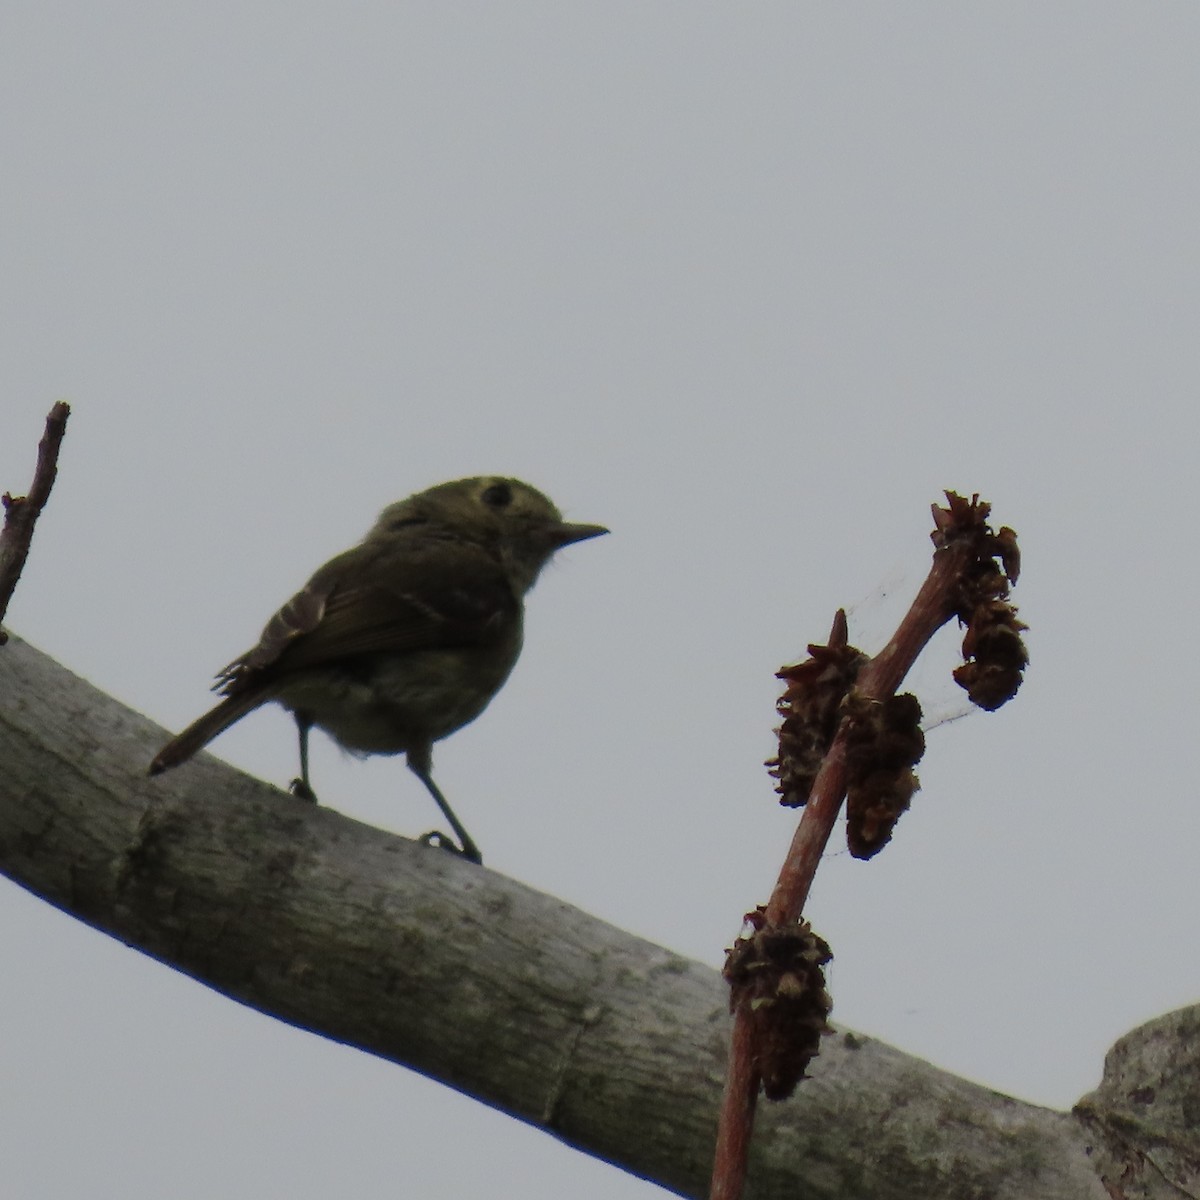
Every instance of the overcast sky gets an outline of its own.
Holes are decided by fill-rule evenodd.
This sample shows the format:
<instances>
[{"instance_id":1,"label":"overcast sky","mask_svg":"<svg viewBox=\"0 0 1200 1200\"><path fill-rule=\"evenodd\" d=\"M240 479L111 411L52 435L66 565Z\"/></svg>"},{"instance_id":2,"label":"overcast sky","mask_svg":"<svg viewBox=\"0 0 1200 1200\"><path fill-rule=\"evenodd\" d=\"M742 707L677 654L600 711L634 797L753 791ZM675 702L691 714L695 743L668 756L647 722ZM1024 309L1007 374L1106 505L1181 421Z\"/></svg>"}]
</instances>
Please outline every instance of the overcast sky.
<instances>
[{"instance_id":1,"label":"overcast sky","mask_svg":"<svg viewBox=\"0 0 1200 1200\"><path fill-rule=\"evenodd\" d=\"M613 536L567 549L529 599L525 657L491 710L436 751L436 775L491 866L714 966L747 909L766 898L794 826L760 764L771 754L777 667L826 634L837 605L858 603L851 635L873 650L928 563L929 506L946 486L984 494L1020 536L1026 568L1015 597L1031 627L1029 681L1014 705L933 731L916 801L888 851L868 866L831 853L807 913L833 947L834 1020L1021 1098L1066 1107L1097 1083L1107 1046L1140 1021L1197 999L1197 571L1195 501L1200 302L1199 7L1193 4L262 3L9 2L0 18L0 489L25 490L45 412L58 397L74 407L57 486L8 621L15 632L173 731L203 711L212 673L254 642L265 619L321 562L362 535L385 503L441 480L480 472L516 474L548 492L573 519L609 524ZM8 1194L21 1200L520 1196L645 1197L662 1193L409 1072L256 1015L4 885L0 889L0 1152ZM435 824L430 799L398 761L351 762L317 738L313 782L327 804L408 836ZM290 724L280 712L260 712L217 741L214 752L281 785L296 771Z\"/></svg>"}]
</instances>

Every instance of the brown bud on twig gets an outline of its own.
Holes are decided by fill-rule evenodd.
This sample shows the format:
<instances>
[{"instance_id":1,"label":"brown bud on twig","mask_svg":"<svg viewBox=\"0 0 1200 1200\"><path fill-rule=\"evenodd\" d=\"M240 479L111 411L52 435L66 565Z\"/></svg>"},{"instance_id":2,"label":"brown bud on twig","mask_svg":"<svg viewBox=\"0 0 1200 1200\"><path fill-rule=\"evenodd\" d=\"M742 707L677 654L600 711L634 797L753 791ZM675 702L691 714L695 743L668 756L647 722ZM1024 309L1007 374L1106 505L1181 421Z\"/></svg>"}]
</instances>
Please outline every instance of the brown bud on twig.
<instances>
[{"instance_id":1,"label":"brown bud on twig","mask_svg":"<svg viewBox=\"0 0 1200 1200\"><path fill-rule=\"evenodd\" d=\"M832 957L829 945L804 920L788 927L768 925L763 906L746 915L753 932L738 939L728 952L723 974L731 988L731 1012L742 1007L754 1027L756 1059L764 1093L771 1100L787 1099L804 1076L808 1065L819 1051L820 1037L832 1031L826 1022L832 1007L822 968Z\"/></svg>"},{"instance_id":2,"label":"brown bud on twig","mask_svg":"<svg viewBox=\"0 0 1200 1200\"><path fill-rule=\"evenodd\" d=\"M922 713L917 697L906 693L875 701L854 693L846 700L847 841L852 856L869 860L888 843L899 816L906 810L920 783L912 769L921 757L926 746L920 724Z\"/></svg>"},{"instance_id":3,"label":"brown bud on twig","mask_svg":"<svg viewBox=\"0 0 1200 1200\"><path fill-rule=\"evenodd\" d=\"M778 781L776 788L783 806L800 807L807 802L813 781L836 733L841 716L841 706L867 656L849 644L845 613L840 609L835 618L828 645L808 645L809 660L779 670L777 677L786 681L786 688L776 707L784 722L778 729L779 755L766 764Z\"/></svg>"},{"instance_id":4,"label":"brown bud on twig","mask_svg":"<svg viewBox=\"0 0 1200 1200\"><path fill-rule=\"evenodd\" d=\"M966 690L972 702L988 711L995 710L1012 698L1020 686L1029 657L1020 634L1027 627L1017 619L1014 607L1002 600L994 600L978 605L972 614L963 644L964 664L953 672L954 680Z\"/></svg>"},{"instance_id":5,"label":"brown bud on twig","mask_svg":"<svg viewBox=\"0 0 1200 1200\"><path fill-rule=\"evenodd\" d=\"M946 492L949 508L933 508L935 527L932 536L936 546L946 546L961 538L973 539L975 556L964 571L954 602L955 613L967 629L963 644L964 664L953 672L955 681L966 690L972 702L989 711L998 708L1014 696L1022 682L1029 655L1020 634L1028 627L1017 618L1015 606L1008 599L1011 585L1015 583L1020 573L1020 555L1015 532L1007 526L994 533L987 522L991 506L974 495L970 501L952 492Z\"/></svg>"}]
</instances>

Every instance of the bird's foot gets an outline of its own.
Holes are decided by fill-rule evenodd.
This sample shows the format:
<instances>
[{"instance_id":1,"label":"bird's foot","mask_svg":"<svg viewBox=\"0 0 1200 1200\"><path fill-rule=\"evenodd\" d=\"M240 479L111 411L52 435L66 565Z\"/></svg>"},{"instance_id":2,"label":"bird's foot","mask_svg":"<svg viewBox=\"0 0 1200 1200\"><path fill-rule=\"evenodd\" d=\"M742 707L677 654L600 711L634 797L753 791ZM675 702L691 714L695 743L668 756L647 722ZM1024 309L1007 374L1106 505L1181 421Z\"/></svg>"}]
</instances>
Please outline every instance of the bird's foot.
<instances>
[{"instance_id":1,"label":"bird's foot","mask_svg":"<svg viewBox=\"0 0 1200 1200\"><path fill-rule=\"evenodd\" d=\"M438 831L431 831L417 839L420 844L437 848L464 858L468 861L478 864L482 864L482 858L477 848L471 841L461 847L445 834Z\"/></svg>"},{"instance_id":2,"label":"bird's foot","mask_svg":"<svg viewBox=\"0 0 1200 1200\"><path fill-rule=\"evenodd\" d=\"M288 789L291 795L303 801L314 804L318 804L318 799L315 793L307 782L300 778L295 778L290 783Z\"/></svg>"}]
</instances>

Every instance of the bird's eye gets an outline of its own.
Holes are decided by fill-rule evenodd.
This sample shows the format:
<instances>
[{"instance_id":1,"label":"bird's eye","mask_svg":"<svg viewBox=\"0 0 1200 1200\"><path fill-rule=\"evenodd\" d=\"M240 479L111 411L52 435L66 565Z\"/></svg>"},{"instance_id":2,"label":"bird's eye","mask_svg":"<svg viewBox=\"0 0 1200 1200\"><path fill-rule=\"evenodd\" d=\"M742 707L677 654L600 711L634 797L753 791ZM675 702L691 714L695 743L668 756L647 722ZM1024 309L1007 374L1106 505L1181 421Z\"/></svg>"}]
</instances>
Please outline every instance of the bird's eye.
<instances>
[{"instance_id":1,"label":"bird's eye","mask_svg":"<svg viewBox=\"0 0 1200 1200\"><path fill-rule=\"evenodd\" d=\"M512 488L506 483L496 483L487 487L482 493L482 501L489 506L495 508L505 508L512 502Z\"/></svg>"}]
</instances>

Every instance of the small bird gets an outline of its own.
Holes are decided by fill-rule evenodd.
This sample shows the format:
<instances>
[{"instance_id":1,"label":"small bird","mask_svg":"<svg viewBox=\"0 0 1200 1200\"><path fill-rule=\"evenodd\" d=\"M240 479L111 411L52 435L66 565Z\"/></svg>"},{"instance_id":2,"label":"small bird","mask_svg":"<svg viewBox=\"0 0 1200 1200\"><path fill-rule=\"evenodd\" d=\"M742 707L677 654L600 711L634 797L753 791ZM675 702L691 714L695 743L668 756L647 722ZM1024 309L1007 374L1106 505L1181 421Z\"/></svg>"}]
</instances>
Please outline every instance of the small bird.
<instances>
[{"instance_id":1,"label":"small bird","mask_svg":"<svg viewBox=\"0 0 1200 1200\"><path fill-rule=\"evenodd\" d=\"M609 532L600 525L566 523L548 497L518 479L488 476L443 483L386 507L361 543L327 562L268 622L257 645L220 671L213 688L223 700L162 747L148 768L152 776L185 762L231 725L266 702L277 702L292 713L298 727L301 776L291 785L296 794L315 801L308 774L308 734L317 725L353 755L405 753L409 767L426 786L457 836L457 847L437 831L421 839L480 863L482 856L431 777L432 745L478 717L509 676L523 644L523 599L552 555L561 547Z\"/></svg>"}]
</instances>

